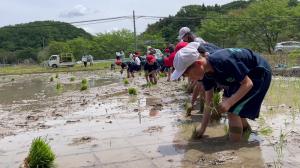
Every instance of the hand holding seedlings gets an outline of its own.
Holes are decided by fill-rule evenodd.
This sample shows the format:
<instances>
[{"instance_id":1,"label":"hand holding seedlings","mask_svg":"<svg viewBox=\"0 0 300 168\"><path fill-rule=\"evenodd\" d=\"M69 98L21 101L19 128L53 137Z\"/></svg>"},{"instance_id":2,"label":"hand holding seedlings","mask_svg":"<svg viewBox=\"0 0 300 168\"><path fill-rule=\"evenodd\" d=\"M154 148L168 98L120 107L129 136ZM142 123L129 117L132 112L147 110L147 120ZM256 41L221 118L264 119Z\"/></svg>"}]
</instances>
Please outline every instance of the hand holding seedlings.
<instances>
[{"instance_id":1,"label":"hand holding seedlings","mask_svg":"<svg viewBox=\"0 0 300 168\"><path fill-rule=\"evenodd\" d=\"M230 110L231 104L228 100L227 98L226 100L224 100L218 105L217 110L219 113L223 113L228 112L229 108Z\"/></svg>"}]
</instances>

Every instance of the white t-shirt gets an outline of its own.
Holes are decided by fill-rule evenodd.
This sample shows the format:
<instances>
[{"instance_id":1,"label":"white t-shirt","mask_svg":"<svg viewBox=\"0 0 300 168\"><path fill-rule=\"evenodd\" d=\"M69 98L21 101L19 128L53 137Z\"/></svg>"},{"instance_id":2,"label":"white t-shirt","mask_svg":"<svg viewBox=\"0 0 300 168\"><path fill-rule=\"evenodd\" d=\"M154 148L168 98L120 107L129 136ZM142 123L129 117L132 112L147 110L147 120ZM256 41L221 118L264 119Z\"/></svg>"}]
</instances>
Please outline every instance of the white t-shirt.
<instances>
[{"instance_id":1,"label":"white t-shirt","mask_svg":"<svg viewBox=\"0 0 300 168\"><path fill-rule=\"evenodd\" d=\"M137 65L140 66L140 59L137 57L136 56L134 60Z\"/></svg>"},{"instance_id":2,"label":"white t-shirt","mask_svg":"<svg viewBox=\"0 0 300 168\"><path fill-rule=\"evenodd\" d=\"M132 52L129 56L129 58L133 60L133 55Z\"/></svg>"},{"instance_id":3,"label":"white t-shirt","mask_svg":"<svg viewBox=\"0 0 300 168\"><path fill-rule=\"evenodd\" d=\"M200 44L206 43L206 41L205 41L201 38L200 37L196 37L194 40L194 42L198 42Z\"/></svg>"}]
</instances>

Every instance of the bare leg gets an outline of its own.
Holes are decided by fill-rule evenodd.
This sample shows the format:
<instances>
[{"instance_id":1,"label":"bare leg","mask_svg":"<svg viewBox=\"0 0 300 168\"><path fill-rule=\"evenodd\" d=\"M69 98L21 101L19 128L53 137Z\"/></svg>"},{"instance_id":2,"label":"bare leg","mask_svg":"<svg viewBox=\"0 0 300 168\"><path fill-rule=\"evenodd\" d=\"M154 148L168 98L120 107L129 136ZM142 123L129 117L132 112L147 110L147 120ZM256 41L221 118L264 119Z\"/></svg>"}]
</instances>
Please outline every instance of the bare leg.
<instances>
[{"instance_id":1,"label":"bare leg","mask_svg":"<svg viewBox=\"0 0 300 168\"><path fill-rule=\"evenodd\" d=\"M167 76L168 74L167 81L170 81L171 71L172 70L169 70Z\"/></svg>"},{"instance_id":2,"label":"bare leg","mask_svg":"<svg viewBox=\"0 0 300 168\"><path fill-rule=\"evenodd\" d=\"M242 119L238 116L232 113L228 113L229 125L229 137L230 141L235 142L237 142L241 140L242 138L243 128Z\"/></svg>"},{"instance_id":3,"label":"bare leg","mask_svg":"<svg viewBox=\"0 0 300 168\"><path fill-rule=\"evenodd\" d=\"M157 78L155 72L153 75L153 84L157 84Z\"/></svg>"},{"instance_id":4,"label":"bare leg","mask_svg":"<svg viewBox=\"0 0 300 168\"><path fill-rule=\"evenodd\" d=\"M241 118L242 123L243 127L243 131L245 132L246 131L252 131L251 127L248 122L246 118Z\"/></svg>"}]
</instances>

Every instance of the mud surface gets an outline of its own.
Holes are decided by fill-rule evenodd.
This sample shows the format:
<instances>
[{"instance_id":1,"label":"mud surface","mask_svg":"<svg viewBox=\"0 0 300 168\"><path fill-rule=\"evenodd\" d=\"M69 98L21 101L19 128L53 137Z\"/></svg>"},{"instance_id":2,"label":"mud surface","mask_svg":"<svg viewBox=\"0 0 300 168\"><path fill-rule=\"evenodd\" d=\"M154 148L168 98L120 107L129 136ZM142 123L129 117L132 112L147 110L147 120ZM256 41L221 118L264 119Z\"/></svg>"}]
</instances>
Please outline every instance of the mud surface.
<instances>
[{"instance_id":1,"label":"mud surface","mask_svg":"<svg viewBox=\"0 0 300 168\"><path fill-rule=\"evenodd\" d=\"M124 85L118 73L98 71L93 73L59 74L59 78L52 82L48 82L50 77L55 75L51 74L18 76L6 76L0 85L1 98L0 115L0 167L19 167L27 155L32 140L36 137L46 137L57 156L56 163L58 167L279 167L294 167L299 164L300 140L299 111L291 116L291 110L298 110L284 105L273 107L265 104L262 109L263 117L259 121L251 123L259 138L250 136L254 142L248 142L247 137L243 142L233 144L228 141L226 130L227 121L224 117L220 122L210 124L207 130L205 139L191 139L194 128L201 120L201 114L194 110L191 117L185 117L184 105L188 97L182 86L186 81L168 83L165 79L160 79L159 84L151 87L145 87L145 81L141 76L129 80L129 85ZM28 80L30 84L40 80L41 85L35 84L30 93L34 92L33 96L25 96L15 88L8 94L21 94L21 98L12 102L2 97L2 95L10 85L16 85L21 79ZM55 87L57 80L65 85L80 83L82 78L101 80L100 84L96 84L85 91L79 91L80 87L66 90L56 93ZM135 87L138 91L138 96L128 96L127 87ZM270 108L282 109L282 113L269 114ZM268 135L260 131L269 127L273 129ZM75 75L75 81L68 80ZM280 140L281 134L287 135ZM41 90L45 90L40 96Z\"/></svg>"}]
</instances>

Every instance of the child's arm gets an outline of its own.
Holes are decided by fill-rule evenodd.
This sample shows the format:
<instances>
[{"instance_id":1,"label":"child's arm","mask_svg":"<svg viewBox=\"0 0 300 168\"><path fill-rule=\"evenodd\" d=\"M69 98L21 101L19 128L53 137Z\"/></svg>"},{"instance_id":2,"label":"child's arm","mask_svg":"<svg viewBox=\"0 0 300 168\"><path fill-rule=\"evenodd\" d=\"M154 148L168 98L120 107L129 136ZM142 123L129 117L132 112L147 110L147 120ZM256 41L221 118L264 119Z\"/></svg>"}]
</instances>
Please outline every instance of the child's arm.
<instances>
[{"instance_id":1,"label":"child's arm","mask_svg":"<svg viewBox=\"0 0 300 168\"><path fill-rule=\"evenodd\" d=\"M201 124L201 129L200 127L199 131L197 127L197 136L201 138L204 133L209 122L211 114L212 107L212 103L213 93L214 89L212 89L208 91L205 91L205 106L204 113Z\"/></svg>"},{"instance_id":2,"label":"child's arm","mask_svg":"<svg viewBox=\"0 0 300 168\"><path fill-rule=\"evenodd\" d=\"M249 92L253 86L253 83L251 79L246 75L242 82L240 83L241 85L237 92L232 95L232 96L225 100L221 102L218 108L218 111L223 113L224 112L228 112L229 109Z\"/></svg>"}]
</instances>

